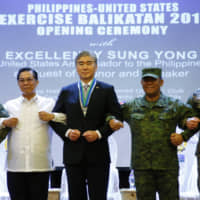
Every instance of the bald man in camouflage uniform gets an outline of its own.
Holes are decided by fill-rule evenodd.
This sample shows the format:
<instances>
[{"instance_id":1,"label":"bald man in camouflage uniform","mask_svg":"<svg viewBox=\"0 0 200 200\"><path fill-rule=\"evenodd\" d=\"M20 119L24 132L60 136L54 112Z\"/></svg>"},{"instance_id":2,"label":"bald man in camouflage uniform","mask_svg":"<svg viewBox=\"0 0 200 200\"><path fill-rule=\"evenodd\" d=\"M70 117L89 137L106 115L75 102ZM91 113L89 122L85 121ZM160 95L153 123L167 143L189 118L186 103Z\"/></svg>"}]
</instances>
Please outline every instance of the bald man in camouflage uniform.
<instances>
[{"instance_id":1,"label":"bald man in camouflage uniform","mask_svg":"<svg viewBox=\"0 0 200 200\"><path fill-rule=\"evenodd\" d=\"M179 135L175 134L177 125L181 128L185 128L185 123L188 117L192 115L192 109L178 100L163 95L160 89L163 84L163 81L161 75L161 69L157 68L146 68L142 70L142 78L141 83L145 93L144 97L137 98L130 102L123 105L123 112L124 120L127 121L130 126L132 135L132 167L134 170L136 189L137 200L156 200L156 192L158 192L160 200L179 200L178 179L178 168L177 147L183 140L187 141L194 133L193 131L186 130ZM110 126L114 129L112 126L112 120L110 120Z\"/></svg>"},{"instance_id":2,"label":"bald man in camouflage uniform","mask_svg":"<svg viewBox=\"0 0 200 200\"><path fill-rule=\"evenodd\" d=\"M0 143L4 140L8 133L10 129L8 128L0 127ZM8 117L8 113L7 112L0 103L0 117Z\"/></svg>"}]
</instances>

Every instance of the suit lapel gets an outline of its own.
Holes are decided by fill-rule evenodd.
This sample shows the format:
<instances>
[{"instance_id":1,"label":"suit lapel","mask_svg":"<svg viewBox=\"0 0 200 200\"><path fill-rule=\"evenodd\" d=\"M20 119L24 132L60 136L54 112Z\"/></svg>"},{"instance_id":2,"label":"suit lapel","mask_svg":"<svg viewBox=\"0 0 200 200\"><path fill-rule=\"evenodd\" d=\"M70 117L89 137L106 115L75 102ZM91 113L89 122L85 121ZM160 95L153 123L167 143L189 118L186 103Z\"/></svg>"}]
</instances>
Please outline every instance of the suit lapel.
<instances>
[{"instance_id":1,"label":"suit lapel","mask_svg":"<svg viewBox=\"0 0 200 200\"><path fill-rule=\"evenodd\" d=\"M75 101L78 107L78 110L80 110L80 115L82 115L84 117L82 109L81 104L79 93L78 83L77 82L74 86L73 91L73 95L74 95L73 99L75 99Z\"/></svg>"}]
</instances>

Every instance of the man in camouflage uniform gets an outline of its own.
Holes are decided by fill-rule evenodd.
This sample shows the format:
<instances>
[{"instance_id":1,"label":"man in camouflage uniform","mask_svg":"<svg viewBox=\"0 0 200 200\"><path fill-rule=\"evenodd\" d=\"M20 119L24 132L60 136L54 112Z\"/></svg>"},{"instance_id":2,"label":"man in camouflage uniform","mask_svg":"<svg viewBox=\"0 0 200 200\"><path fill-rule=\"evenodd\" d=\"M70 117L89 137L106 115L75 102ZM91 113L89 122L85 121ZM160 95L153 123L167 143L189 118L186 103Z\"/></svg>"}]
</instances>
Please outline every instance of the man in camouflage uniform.
<instances>
[{"instance_id":1,"label":"man in camouflage uniform","mask_svg":"<svg viewBox=\"0 0 200 200\"><path fill-rule=\"evenodd\" d=\"M195 122L193 122L194 123L196 122L198 124L199 123L200 113L200 89L199 89L195 91L192 96L188 99L187 103L191 105L193 109L195 114L194 115L196 116L195 121ZM195 153L197 157L198 171L198 182L197 182L199 193L200 191L200 135L199 133L199 138L196 150L196 153ZM192 123L190 128L193 129L196 125L196 124L193 124ZM200 125L199 128L200 130Z\"/></svg>"},{"instance_id":2,"label":"man in camouflage uniform","mask_svg":"<svg viewBox=\"0 0 200 200\"><path fill-rule=\"evenodd\" d=\"M10 129L8 128L0 127L0 143L4 140L8 133ZM8 113L7 112L0 103L0 117L8 117Z\"/></svg>"},{"instance_id":3,"label":"man in camouflage uniform","mask_svg":"<svg viewBox=\"0 0 200 200\"><path fill-rule=\"evenodd\" d=\"M124 120L128 122L130 126L132 135L132 158L131 166L134 170L136 189L137 200L156 200L156 192L158 192L160 200L179 200L178 181L178 168L179 170L177 155L177 146L184 140L188 140L193 135L195 131L185 130L179 135L175 133L177 125L184 130L186 119L192 115L192 109L179 101L170 97L163 95L160 89L164 82L161 76L161 69L157 68L146 68L142 70L142 78L141 83L145 93L144 97L137 98L130 102L123 105L123 114ZM113 129L118 129L120 125L116 128L112 124L113 119L108 122Z\"/></svg>"}]
</instances>

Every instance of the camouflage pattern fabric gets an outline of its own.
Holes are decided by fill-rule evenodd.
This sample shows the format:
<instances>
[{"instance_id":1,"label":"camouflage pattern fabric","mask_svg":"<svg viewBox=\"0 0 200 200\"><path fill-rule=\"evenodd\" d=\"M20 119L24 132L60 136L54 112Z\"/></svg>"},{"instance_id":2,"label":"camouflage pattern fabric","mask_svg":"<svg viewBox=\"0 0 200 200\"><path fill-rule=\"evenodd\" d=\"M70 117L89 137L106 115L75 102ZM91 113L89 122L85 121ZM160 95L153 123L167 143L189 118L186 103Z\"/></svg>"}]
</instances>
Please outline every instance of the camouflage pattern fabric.
<instances>
[{"instance_id":1,"label":"camouflage pattern fabric","mask_svg":"<svg viewBox=\"0 0 200 200\"><path fill-rule=\"evenodd\" d=\"M5 139L10 130L10 128L4 128L0 129L0 143ZM0 103L0 117L8 117L8 113L7 112Z\"/></svg>"},{"instance_id":2,"label":"camouflage pattern fabric","mask_svg":"<svg viewBox=\"0 0 200 200\"><path fill-rule=\"evenodd\" d=\"M178 188L178 182L176 178L178 175L178 171L176 170L135 170L134 172L136 183L136 188L137 188L136 192L137 200L155 200L156 198L156 192L159 191L159 198L162 200L177 200L179 199ZM152 181L152 180L156 180L157 181Z\"/></svg>"},{"instance_id":3,"label":"camouflage pattern fabric","mask_svg":"<svg viewBox=\"0 0 200 200\"><path fill-rule=\"evenodd\" d=\"M176 128L177 124L180 128L184 129L185 121L187 118L192 116L192 110L190 106L182 103L178 100L176 100L170 97L166 97L162 93L158 101L154 103L146 101L144 97L136 99L129 103L125 103L122 108L124 120L128 122L130 126L132 135L132 167L135 169L154 169L152 170L178 169L177 147L173 146L170 141L170 134L176 132ZM182 134L183 138L187 141L195 132L193 131L185 130Z\"/></svg>"},{"instance_id":4,"label":"camouflage pattern fabric","mask_svg":"<svg viewBox=\"0 0 200 200\"><path fill-rule=\"evenodd\" d=\"M160 98L155 102L150 102L146 101L145 96L140 98L135 98L132 102L126 103L122 106L124 120L128 122L131 128L132 140L132 151L131 164L135 174L137 200L155 200L156 191L158 192L160 200L179 200L178 179L178 173L179 165L178 167L177 147L171 144L170 137L171 134L176 132L177 125L184 130L187 118L192 116L192 108L188 105L184 104L178 100L166 96L161 93ZM193 131L185 130L181 134L186 142L195 132Z\"/></svg>"}]
</instances>

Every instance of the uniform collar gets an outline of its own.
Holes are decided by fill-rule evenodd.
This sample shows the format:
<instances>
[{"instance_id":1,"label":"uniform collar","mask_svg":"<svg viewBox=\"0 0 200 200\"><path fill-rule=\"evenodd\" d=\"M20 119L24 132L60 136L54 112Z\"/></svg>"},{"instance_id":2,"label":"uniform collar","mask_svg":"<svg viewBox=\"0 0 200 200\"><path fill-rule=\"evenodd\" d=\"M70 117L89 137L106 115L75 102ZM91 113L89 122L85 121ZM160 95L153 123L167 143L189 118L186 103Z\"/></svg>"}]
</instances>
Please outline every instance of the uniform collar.
<instances>
[{"instance_id":1,"label":"uniform collar","mask_svg":"<svg viewBox=\"0 0 200 200\"><path fill-rule=\"evenodd\" d=\"M166 101L165 96L165 94L164 96L162 92L161 91L160 96L158 100L154 102L150 102L146 100L145 96L144 95L141 102L143 106L149 107L149 105L150 105L154 104L152 105L158 107L163 107L165 104L165 99Z\"/></svg>"}]
</instances>

